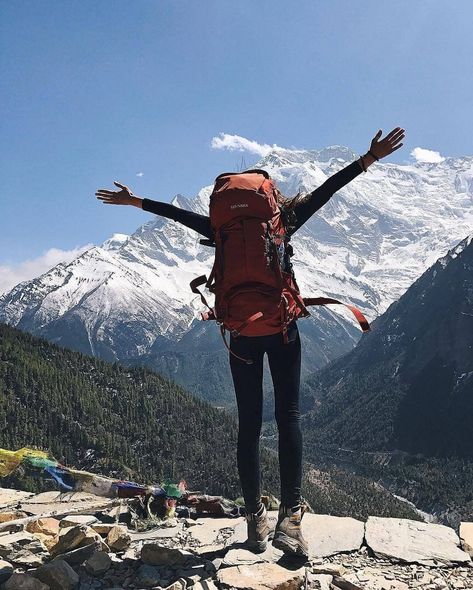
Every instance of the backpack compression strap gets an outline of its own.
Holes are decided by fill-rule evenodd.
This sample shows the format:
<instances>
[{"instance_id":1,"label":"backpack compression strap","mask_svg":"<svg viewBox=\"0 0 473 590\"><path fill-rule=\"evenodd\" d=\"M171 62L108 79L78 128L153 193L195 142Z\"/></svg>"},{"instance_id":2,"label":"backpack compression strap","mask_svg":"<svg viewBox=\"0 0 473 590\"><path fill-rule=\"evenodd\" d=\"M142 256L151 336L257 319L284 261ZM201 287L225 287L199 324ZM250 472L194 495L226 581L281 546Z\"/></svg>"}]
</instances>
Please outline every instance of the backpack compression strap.
<instances>
[{"instance_id":1,"label":"backpack compression strap","mask_svg":"<svg viewBox=\"0 0 473 590\"><path fill-rule=\"evenodd\" d=\"M233 351L231 349L226 339L225 331L226 329L222 322L218 321L215 315L214 309L212 309L198 287L204 284L208 284L207 276L203 275L191 281L190 285L192 292L198 294L203 304L210 310L201 314L202 320L215 320L220 327L222 338L226 347L231 354L235 357L249 365L253 364L253 360L241 357ZM241 331L245 328L252 322L263 316L263 312L256 312L239 325L237 329L230 330L230 333L235 337L239 335Z\"/></svg>"},{"instance_id":2,"label":"backpack compression strap","mask_svg":"<svg viewBox=\"0 0 473 590\"><path fill-rule=\"evenodd\" d=\"M203 275L191 281L190 286L192 291L200 296L202 303L207 307L209 311L201 314L202 316L202 320L215 320L220 326L222 324L215 315L215 311L209 305L204 296L198 288L200 286L204 284L208 284L207 276ZM252 322L262 317L263 313L259 311L250 316L235 329L229 330L231 334L235 337Z\"/></svg>"},{"instance_id":3,"label":"backpack compression strap","mask_svg":"<svg viewBox=\"0 0 473 590\"><path fill-rule=\"evenodd\" d=\"M369 332L371 328L368 322L365 317L359 309L353 306L339 301L335 299L322 297L316 298L304 298L304 304L307 306L315 305L338 304L344 305L346 307L351 310L358 322L363 332Z\"/></svg>"},{"instance_id":4,"label":"backpack compression strap","mask_svg":"<svg viewBox=\"0 0 473 590\"><path fill-rule=\"evenodd\" d=\"M209 305L207 301L202 293L198 288L200 286L207 283L207 279L206 275L202 275L190 281L190 287L192 292L199 295L202 302L209 310L213 315L213 309ZM205 318L208 319L217 319L214 317L212 318Z\"/></svg>"}]
</instances>

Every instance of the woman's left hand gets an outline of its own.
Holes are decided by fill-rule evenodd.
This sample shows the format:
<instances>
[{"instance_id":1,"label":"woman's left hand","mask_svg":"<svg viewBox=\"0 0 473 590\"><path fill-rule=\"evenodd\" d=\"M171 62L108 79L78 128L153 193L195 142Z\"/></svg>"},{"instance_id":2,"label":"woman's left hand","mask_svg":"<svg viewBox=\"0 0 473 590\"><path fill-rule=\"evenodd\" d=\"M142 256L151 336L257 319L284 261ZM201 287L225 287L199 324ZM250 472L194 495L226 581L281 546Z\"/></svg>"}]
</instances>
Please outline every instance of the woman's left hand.
<instances>
[{"instance_id":1,"label":"woman's left hand","mask_svg":"<svg viewBox=\"0 0 473 590\"><path fill-rule=\"evenodd\" d=\"M370 151L379 159L386 157L401 147L402 147L403 143L401 143L405 136L405 130L399 127L394 128L384 139L380 140L382 134L382 130L379 130L371 142Z\"/></svg>"}]
</instances>

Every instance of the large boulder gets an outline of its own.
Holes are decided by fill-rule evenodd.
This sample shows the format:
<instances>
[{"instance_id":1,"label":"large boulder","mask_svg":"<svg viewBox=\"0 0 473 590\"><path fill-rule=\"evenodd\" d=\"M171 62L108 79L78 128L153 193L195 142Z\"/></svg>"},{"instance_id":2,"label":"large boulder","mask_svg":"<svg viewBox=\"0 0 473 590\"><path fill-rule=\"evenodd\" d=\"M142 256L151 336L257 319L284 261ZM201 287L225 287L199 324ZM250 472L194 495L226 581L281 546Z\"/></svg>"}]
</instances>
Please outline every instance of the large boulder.
<instances>
[{"instance_id":1,"label":"large boulder","mask_svg":"<svg viewBox=\"0 0 473 590\"><path fill-rule=\"evenodd\" d=\"M49 557L49 553L45 545L33 535L25 531L14 533L8 533L0 534L0 558L3 558L17 566L36 567L42 565Z\"/></svg>"},{"instance_id":2,"label":"large boulder","mask_svg":"<svg viewBox=\"0 0 473 590\"><path fill-rule=\"evenodd\" d=\"M459 532L462 543L462 548L473 558L473 522L463 522L460 524L460 528Z\"/></svg>"},{"instance_id":3,"label":"large boulder","mask_svg":"<svg viewBox=\"0 0 473 590\"><path fill-rule=\"evenodd\" d=\"M123 551L129 546L131 539L130 535L126 526L116 525L110 529L106 538L106 542L108 546L111 550L116 552Z\"/></svg>"},{"instance_id":4,"label":"large boulder","mask_svg":"<svg viewBox=\"0 0 473 590\"><path fill-rule=\"evenodd\" d=\"M102 548L106 548L99 534L89 527L85 525L79 525L60 529L60 531L57 543L50 549L51 554L53 557L67 553L73 550L87 545L96 544Z\"/></svg>"},{"instance_id":5,"label":"large boulder","mask_svg":"<svg viewBox=\"0 0 473 590\"><path fill-rule=\"evenodd\" d=\"M1 559L0 560L0 584L7 581L12 575L14 571L12 564L8 562Z\"/></svg>"},{"instance_id":6,"label":"large boulder","mask_svg":"<svg viewBox=\"0 0 473 590\"><path fill-rule=\"evenodd\" d=\"M59 520L52 518L39 518L27 523L25 527L25 530L33 534L37 538L43 542L46 547L50 550L55 546L58 540L59 532Z\"/></svg>"},{"instance_id":7,"label":"large boulder","mask_svg":"<svg viewBox=\"0 0 473 590\"><path fill-rule=\"evenodd\" d=\"M151 588L157 586L160 582L160 571L157 567L146 564L142 564L139 568L134 582L139 587Z\"/></svg>"},{"instance_id":8,"label":"large boulder","mask_svg":"<svg viewBox=\"0 0 473 590\"><path fill-rule=\"evenodd\" d=\"M100 546L98 542L92 540L92 542L86 545L81 546L66 552L58 555L54 557L53 561L62 560L66 561L69 565L74 566L80 565L93 556L96 552L100 550Z\"/></svg>"},{"instance_id":9,"label":"large boulder","mask_svg":"<svg viewBox=\"0 0 473 590\"><path fill-rule=\"evenodd\" d=\"M259 563L252 565L245 565L230 567L219 570L217 575L220 586L223 590L231 589L232 590L298 590L303 582L305 577L305 568L303 567L293 570L284 568L274 563Z\"/></svg>"},{"instance_id":10,"label":"large boulder","mask_svg":"<svg viewBox=\"0 0 473 590\"><path fill-rule=\"evenodd\" d=\"M182 565L193 555L190 552L179 549L170 548L160 545L157 543L145 543L141 550L141 559L145 564L157 566L166 565L173 566Z\"/></svg>"},{"instance_id":11,"label":"large boulder","mask_svg":"<svg viewBox=\"0 0 473 590\"><path fill-rule=\"evenodd\" d=\"M2 590L50 590L49 586L38 579L28 574L20 573L14 573L4 585L3 583Z\"/></svg>"},{"instance_id":12,"label":"large boulder","mask_svg":"<svg viewBox=\"0 0 473 590\"><path fill-rule=\"evenodd\" d=\"M460 541L455 531L447 526L404 519L375 517L369 517L366 524L365 535L366 543L378 557L386 557L405 562L429 565L437 565L441 563L451 565L458 563L466 564L472 562L470 556L459 548Z\"/></svg>"},{"instance_id":13,"label":"large boulder","mask_svg":"<svg viewBox=\"0 0 473 590\"><path fill-rule=\"evenodd\" d=\"M112 561L108 553L102 551L98 551L93 554L87 561L85 564L85 568L88 573L94 576L100 576L107 572L111 568Z\"/></svg>"},{"instance_id":14,"label":"large boulder","mask_svg":"<svg viewBox=\"0 0 473 590\"><path fill-rule=\"evenodd\" d=\"M32 533L38 533L54 537L59 534L59 521L54 518L39 518L28 522L25 527L25 530Z\"/></svg>"},{"instance_id":15,"label":"large boulder","mask_svg":"<svg viewBox=\"0 0 473 590\"><path fill-rule=\"evenodd\" d=\"M58 560L47 564L37 569L35 575L37 578L49 586L50 590L76 590L79 585L79 577L69 564L62 560Z\"/></svg>"}]
</instances>

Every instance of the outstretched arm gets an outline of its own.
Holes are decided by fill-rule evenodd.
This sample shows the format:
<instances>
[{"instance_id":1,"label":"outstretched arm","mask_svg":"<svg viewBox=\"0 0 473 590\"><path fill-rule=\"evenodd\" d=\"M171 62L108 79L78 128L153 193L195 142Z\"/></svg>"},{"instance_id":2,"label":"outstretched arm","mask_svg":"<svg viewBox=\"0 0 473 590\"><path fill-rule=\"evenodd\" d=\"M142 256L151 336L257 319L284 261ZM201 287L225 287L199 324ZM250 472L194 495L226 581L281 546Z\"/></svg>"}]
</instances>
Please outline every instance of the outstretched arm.
<instances>
[{"instance_id":1,"label":"outstretched arm","mask_svg":"<svg viewBox=\"0 0 473 590\"><path fill-rule=\"evenodd\" d=\"M366 172L367 168L376 161L392 153L403 145L401 142L404 137L404 129L397 127L390 132L383 140L379 140L383 132L379 130L371 142L370 148L366 154L339 171L326 180L323 184L294 206L294 212L296 217L295 228L292 233L296 231L318 210L329 201L333 194L347 184L362 172Z\"/></svg>"},{"instance_id":2,"label":"outstretched arm","mask_svg":"<svg viewBox=\"0 0 473 590\"><path fill-rule=\"evenodd\" d=\"M149 212L168 218L180 223L201 234L207 238L213 240L213 232L211 226L209 217L179 208L171 204L135 196L129 188L117 182L113 182L121 190L115 191L104 189L99 189L95 194L104 204L129 205L137 207Z\"/></svg>"}]
</instances>

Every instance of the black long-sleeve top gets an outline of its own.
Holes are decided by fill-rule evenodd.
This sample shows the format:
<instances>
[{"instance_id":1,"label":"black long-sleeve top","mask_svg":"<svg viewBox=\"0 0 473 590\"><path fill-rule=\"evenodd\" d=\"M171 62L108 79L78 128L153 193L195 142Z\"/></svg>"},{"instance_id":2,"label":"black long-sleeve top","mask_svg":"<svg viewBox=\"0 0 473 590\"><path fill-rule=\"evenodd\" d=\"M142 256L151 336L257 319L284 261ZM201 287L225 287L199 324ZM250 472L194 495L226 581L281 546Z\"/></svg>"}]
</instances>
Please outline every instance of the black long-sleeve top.
<instances>
[{"instance_id":1,"label":"black long-sleeve top","mask_svg":"<svg viewBox=\"0 0 473 590\"><path fill-rule=\"evenodd\" d=\"M290 232L291 236L296 231L318 210L329 201L333 194L347 184L362 172L361 164L356 160L330 177L319 187L313 191L294 206L294 223ZM209 217L185 210L168 203L160 202L145 198L142 202L142 209L149 212L174 220L192 229L212 241L214 237Z\"/></svg>"}]
</instances>

